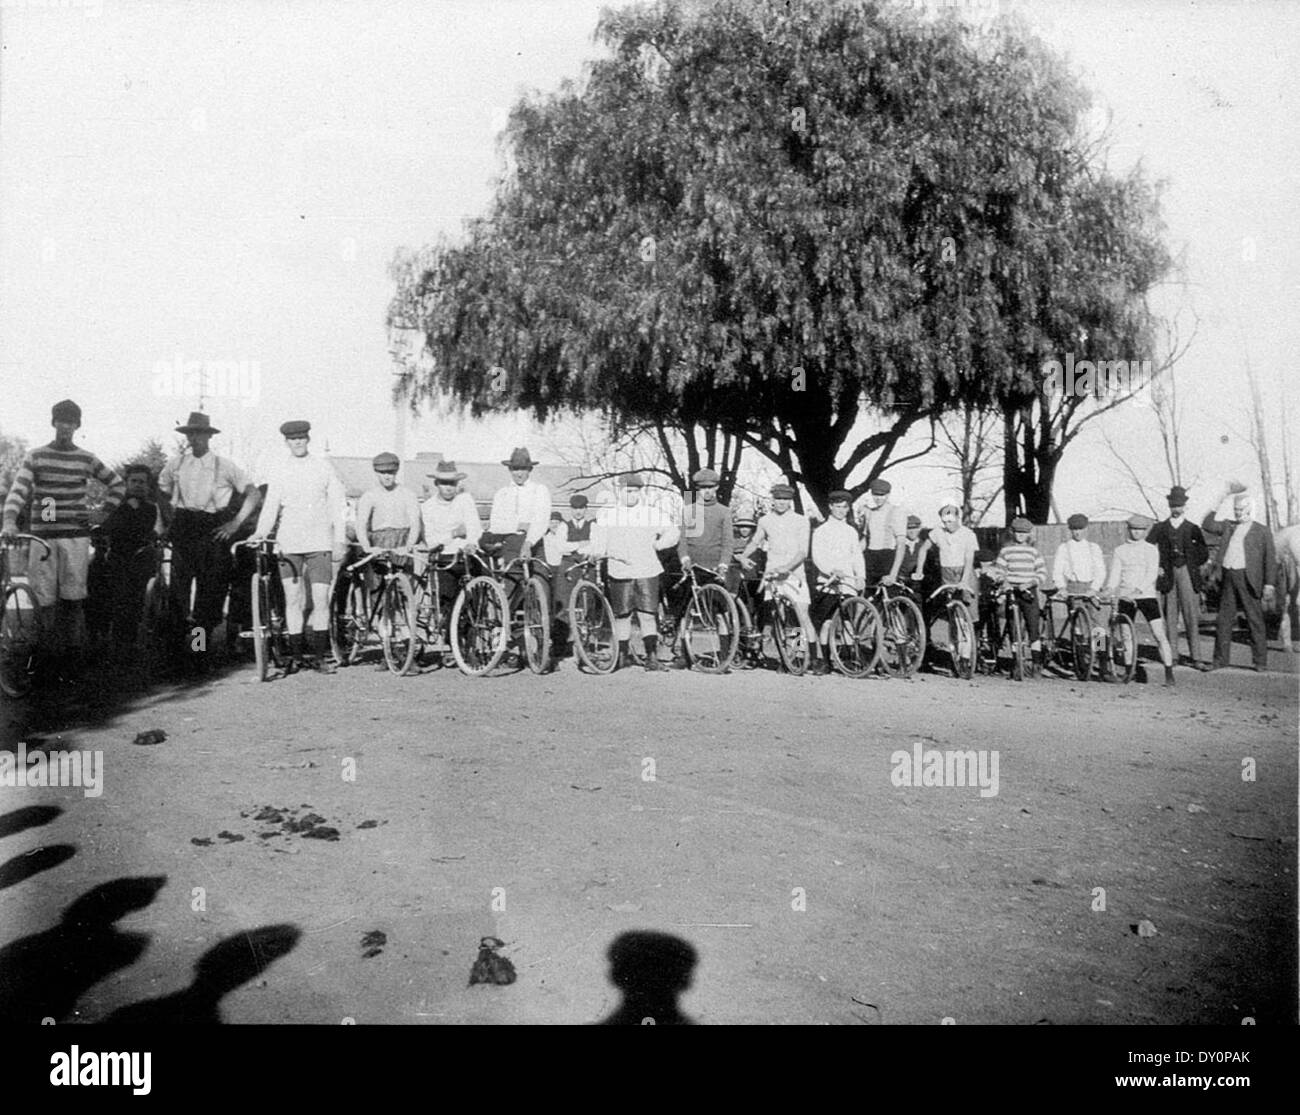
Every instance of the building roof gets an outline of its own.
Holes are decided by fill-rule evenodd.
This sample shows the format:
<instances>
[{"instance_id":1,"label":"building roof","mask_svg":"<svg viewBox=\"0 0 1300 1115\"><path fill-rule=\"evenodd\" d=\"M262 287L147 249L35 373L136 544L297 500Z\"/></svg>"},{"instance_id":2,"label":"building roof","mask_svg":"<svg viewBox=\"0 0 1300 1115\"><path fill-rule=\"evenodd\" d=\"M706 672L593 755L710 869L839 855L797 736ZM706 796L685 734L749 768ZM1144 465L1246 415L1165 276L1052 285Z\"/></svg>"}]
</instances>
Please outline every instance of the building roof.
<instances>
[{"instance_id":1,"label":"building roof","mask_svg":"<svg viewBox=\"0 0 1300 1115\"><path fill-rule=\"evenodd\" d=\"M467 475L461 486L478 504L489 505L497 491L509 482L509 473L499 461L483 462L455 461L457 470ZM435 452L424 452L404 461L399 472L399 482L422 500L433 494L433 472L445 455ZM533 479L550 489L553 506L567 507L570 494L585 489L586 485L572 482L583 470L574 466L538 464L533 471ZM330 460L346 489L348 498L353 499L376 484L371 458L331 456Z\"/></svg>"}]
</instances>

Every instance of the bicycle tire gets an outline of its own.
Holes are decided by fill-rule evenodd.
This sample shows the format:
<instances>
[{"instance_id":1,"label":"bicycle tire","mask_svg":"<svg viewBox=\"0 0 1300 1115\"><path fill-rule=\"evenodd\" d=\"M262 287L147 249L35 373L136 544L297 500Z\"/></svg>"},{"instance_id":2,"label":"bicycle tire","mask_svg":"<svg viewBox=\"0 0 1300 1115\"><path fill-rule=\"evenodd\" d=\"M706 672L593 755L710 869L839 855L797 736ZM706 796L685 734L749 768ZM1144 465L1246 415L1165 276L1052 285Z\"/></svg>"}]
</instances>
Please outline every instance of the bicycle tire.
<instances>
[{"instance_id":1,"label":"bicycle tire","mask_svg":"<svg viewBox=\"0 0 1300 1115\"><path fill-rule=\"evenodd\" d=\"M617 663L617 642L614 635L614 616L611 605L597 584L586 580L577 582L570 596L569 607L569 623L576 655L580 666L600 675L611 674Z\"/></svg>"},{"instance_id":2,"label":"bicycle tire","mask_svg":"<svg viewBox=\"0 0 1300 1115\"><path fill-rule=\"evenodd\" d=\"M383 655L389 670L398 676L404 676L411 668L418 646L416 603L408 581L404 576L395 576L384 586L380 609L380 632Z\"/></svg>"},{"instance_id":3,"label":"bicycle tire","mask_svg":"<svg viewBox=\"0 0 1300 1115\"><path fill-rule=\"evenodd\" d=\"M454 603L450 620L452 651L459 669L469 677L483 677L497 666L506 653L510 633L508 620L509 602L504 590L496 579L487 575L478 575L468 581Z\"/></svg>"},{"instance_id":4,"label":"bicycle tire","mask_svg":"<svg viewBox=\"0 0 1300 1115\"><path fill-rule=\"evenodd\" d=\"M953 661L954 675L961 680L970 680L974 676L977 653L977 643L974 622L969 610L964 602L958 600L950 603L948 609L951 646L950 653Z\"/></svg>"},{"instance_id":5,"label":"bicycle tire","mask_svg":"<svg viewBox=\"0 0 1300 1115\"><path fill-rule=\"evenodd\" d=\"M169 587L160 575L155 575L149 579L142 601L141 617L138 630L138 640L142 663L149 677L155 675L165 663L180 641L179 618Z\"/></svg>"},{"instance_id":6,"label":"bicycle tire","mask_svg":"<svg viewBox=\"0 0 1300 1115\"><path fill-rule=\"evenodd\" d=\"M925 626L919 607L910 598L903 596L894 596L889 598L885 606L884 620L886 629L886 640L893 643L893 672L902 677L909 677L918 667L924 656L926 643Z\"/></svg>"},{"instance_id":7,"label":"bicycle tire","mask_svg":"<svg viewBox=\"0 0 1300 1115\"><path fill-rule=\"evenodd\" d=\"M875 668L883 651L880 614L871 602L859 595L842 599L832 624L830 647L831 660L834 667L847 677L859 678L869 675Z\"/></svg>"},{"instance_id":8,"label":"bicycle tire","mask_svg":"<svg viewBox=\"0 0 1300 1115\"><path fill-rule=\"evenodd\" d=\"M778 657L783 669L793 676L801 676L806 672L809 662L809 650L806 636L793 605L788 599L781 598L776 601L772 610L773 620L772 629Z\"/></svg>"},{"instance_id":9,"label":"bicycle tire","mask_svg":"<svg viewBox=\"0 0 1300 1115\"><path fill-rule=\"evenodd\" d=\"M708 584L698 587L696 598L692 600L682 624L683 652L691 668L707 674L722 674L729 669L735 656L739 639L739 618L733 596L719 585Z\"/></svg>"},{"instance_id":10,"label":"bicycle tire","mask_svg":"<svg viewBox=\"0 0 1300 1115\"><path fill-rule=\"evenodd\" d=\"M329 628L332 655L339 666L354 665L360 658L370 633L369 616L369 594L363 580L355 577L346 576L340 579L331 595L329 609Z\"/></svg>"},{"instance_id":11,"label":"bicycle tire","mask_svg":"<svg viewBox=\"0 0 1300 1115\"><path fill-rule=\"evenodd\" d=\"M10 585L3 598L3 611L0 615L0 691L10 698L21 699L29 694L34 684L33 668L39 643L38 617L39 613L36 598L28 585L15 583Z\"/></svg>"},{"instance_id":12,"label":"bicycle tire","mask_svg":"<svg viewBox=\"0 0 1300 1115\"><path fill-rule=\"evenodd\" d=\"M1071 667L1077 680L1088 681L1093 671L1095 649L1092 632L1092 626L1085 611L1081 608L1076 608L1071 614L1069 621L1069 631L1071 662Z\"/></svg>"},{"instance_id":13,"label":"bicycle tire","mask_svg":"<svg viewBox=\"0 0 1300 1115\"><path fill-rule=\"evenodd\" d=\"M1029 674L1029 658L1027 636L1025 630L1024 618L1018 603L1013 600L1009 604L1009 624L1011 643L1011 679L1017 681L1024 681Z\"/></svg>"},{"instance_id":14,"label":"bicycle tire","mask_svg":"<svg viewBox=\"0 0 1300 1115\"><path fill-rule=\"evenodd\" d=\"M539 674L545 673L551 666L551 609L549 588L543 578L533 575L525 583L523 589L522 610L523 614L522 637L525 661L532 672Z\"/></svg>"},{"instance_id":15,"label":"bicycle tire","mask_svg":"<svg viewBox=\"0 0 1300 1115\"><path fill-rule=\"evenodd\" d=\"M1129 683L1133 678L1137 663L1137 643L1135 626L1129 617L1121 614L1113 617L1110 623L1110 645L1109 649L1114 677L1123 684Z\"/></svg>"},{"instance_id":16,"label":"bicycle tire","mask_svg":"<svg viewBox=\"0 0 1300 1115\"><path fill-rule=\"evenodd\" d=\"M737 596L735 602L737 610L739 634L737 659L741 668L752 668L762 664L763 633L756 625L753 615L744 600Z\"/></svg>"}]
</instances>

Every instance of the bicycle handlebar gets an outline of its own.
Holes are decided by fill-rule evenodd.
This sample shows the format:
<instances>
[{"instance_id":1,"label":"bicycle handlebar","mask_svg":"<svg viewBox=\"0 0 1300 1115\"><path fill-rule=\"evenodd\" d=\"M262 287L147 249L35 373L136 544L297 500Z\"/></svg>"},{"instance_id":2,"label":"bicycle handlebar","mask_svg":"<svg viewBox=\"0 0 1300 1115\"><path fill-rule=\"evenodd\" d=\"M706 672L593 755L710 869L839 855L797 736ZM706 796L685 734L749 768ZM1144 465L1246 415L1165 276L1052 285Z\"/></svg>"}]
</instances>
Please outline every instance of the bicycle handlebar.
<instances>
[{"instance_id":1,"label":"bicycle handlebar","mask_svg":"<svg viewBox=\"0 0 1300 1115\"><path fill-rule=\"evenodd\" d=\"M943 594L959 593L965 598L973 594L971 590L965 586L953 583L939 585L926 599L930 601Z\"/></svg>"},{"instance_id":2,"label":"bicycle handlebar","mask_svg":"<svg viewBox=\"0 0 1300 1115\"><path fill-rule=\"evenodd\" d=\"M5 547L12 547L21 541L35 542L41 546L44 552L38 560L46 561L51 551L50 546L42 539L34 535L26 533L20 533L11 539L6 539L4 543Z\"/></svg>"}]
</instances>

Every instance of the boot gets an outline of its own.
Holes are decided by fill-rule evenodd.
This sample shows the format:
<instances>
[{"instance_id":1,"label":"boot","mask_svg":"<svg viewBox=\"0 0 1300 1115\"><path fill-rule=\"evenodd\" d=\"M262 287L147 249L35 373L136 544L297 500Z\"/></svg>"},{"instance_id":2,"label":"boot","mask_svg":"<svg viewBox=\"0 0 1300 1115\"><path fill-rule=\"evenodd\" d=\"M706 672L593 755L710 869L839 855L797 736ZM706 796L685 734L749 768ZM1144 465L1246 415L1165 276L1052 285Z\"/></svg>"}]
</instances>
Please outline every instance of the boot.
<instances>
[{"instance_id":1,"label":"boot","mask_svg":"<svg viewBox=\"0 0 1300 1115\"><path fill-rule=\"evenodd\" d=\"M814 643L810 651L812 659L809 672L815 676L825 676L831 672L826 649Z\"/></svg>"},{"instance_id":2,"label":"boot","mask_svg":"<svg viewBox=\"0 0 1300 1115\"><path fill-rule=\"evenodd\" d=\"M631 654L629 644L627 640L621 640L618 645L618 656L616 666L616 670L630 668L636 665L635 660Z\"/></svg>"},{"instance_id":3,"label":"boot","mask_svg":"<svg viewBox=\"0 0 1300 1115\"><path fill-rule=\"evenodd\" d=\"M303 667L303 636L299 634L289 634L285 636L288 653L288 659L284 667L284 673L286 677L296 673Z\"/></svg>"},{"instance_id":4,"label":"boot","mask_svg":"<svg viewBox=\"0 0 1300 1115\"><path fill-rule=\"evenodd\" d=\"M333 659L332 650L329 643L329 636L327 632L313 631L310 636L313 653L310 666L318 672L328 674L335 674L338 668Z\"/></svg>"},{"instance_id":5,"label":"boot","mask_svg":"<svg viewBox=\"0 0 1300 1115\"><path fill-rule=\"evenodd\" d=\"M1165 676L1164 687L1170 688L1175 687L1174 671L1172 666L1165 666L1164 669Z\"/></svg>"},{"instance_id":6,"label":"boot","mask_svg":"<svg viewBox=\"0 0 1300 1115\"><path fill-rule=\"evenodd\" d=\"M645 665L646 671L664 671L668 668L658 660L658 636L648 635L643 638L646 656Z\"/></svg>"},{"instance_id":7,"label":"boot","mask_svg":"<svg viewBox=\"0 0 1300 1115\"><path fill-rule=\"evenodd\" d=\"M1043 663L1043 655L1041 649L1031 650L1031 676L1036 677L1040 677L1042 673Z\"/></svg>"}]
</instances>

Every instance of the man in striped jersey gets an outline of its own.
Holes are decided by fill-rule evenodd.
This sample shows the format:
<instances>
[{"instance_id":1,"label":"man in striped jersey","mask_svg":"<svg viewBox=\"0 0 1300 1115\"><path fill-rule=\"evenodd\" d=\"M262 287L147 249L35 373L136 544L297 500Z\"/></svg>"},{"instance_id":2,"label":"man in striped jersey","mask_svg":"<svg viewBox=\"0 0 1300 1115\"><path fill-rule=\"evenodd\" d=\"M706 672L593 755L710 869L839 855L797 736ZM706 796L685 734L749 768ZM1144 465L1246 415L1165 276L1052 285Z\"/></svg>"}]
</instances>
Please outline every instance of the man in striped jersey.
<instances>
[{"instance_id":1,"label":"man in striped jersey","mask_svg":"<svg viewBox=\"0 0 1300 1115\"><path fill-rule=\"evenodd\" d=\"M1002 583L1024 591L1020 601L1032 656L1032 672L1036 675L1040 672L1042 664L1042 651L1040 633L1040 608L1038 591L1048 584L1048 571L1042 554L1030 541L1032 525L1028 519L1018 515L1011 524L1013 539L1002 547L994 565Z\"/></svg>"},{"instance_id":2,"label":"man in striped jersey","mask_svg":"<svg viewBox=\"0 0 1300 1115\"><path fill-rule=\"evenodd\" d=\"M81 423L81 410L75 402L65 399L51 408L55 440L28 453L16 474L4 506L0 541L11 543L18 534L17 520L24 507L30 507L31 534L43 539L51 548L48 560L30 562L28 578L40 611L38 627L42 657L70 657L74 670L84 642L83 602L87 595L89 556L89 515L86 496L91 476L108 488L105 510L111 513L125 496L125 481L94 454L76 446L72 440Z\"/></svg>"}]
</instances>

